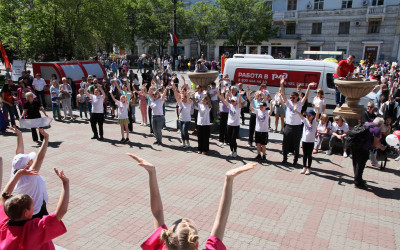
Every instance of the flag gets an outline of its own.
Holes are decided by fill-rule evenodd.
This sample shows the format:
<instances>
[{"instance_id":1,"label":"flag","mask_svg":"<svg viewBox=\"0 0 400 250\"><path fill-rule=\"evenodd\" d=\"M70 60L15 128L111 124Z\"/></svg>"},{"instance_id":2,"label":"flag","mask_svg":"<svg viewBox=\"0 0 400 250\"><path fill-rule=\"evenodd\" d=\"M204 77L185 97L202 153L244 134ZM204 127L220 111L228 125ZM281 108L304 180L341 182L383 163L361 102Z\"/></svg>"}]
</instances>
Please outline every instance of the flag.
<instances>
[{"instance_id":1,"label":"flag","mask_svg":"<svg viewBox=\"0 0 400 250\"><path fill-rule=\"evenodd\" d=\"M171 40L173 44L178 44L178 40L176 35L174 33L170 33Z\"/></svg>"},{"instance_id":2,"label":"flag","mask_svg":"<svg viewBox=\"0 0 400 250\"><path fill-rule=\"evenodd\" d=\"M5 49L0 39L0 51L2 55L3 59L4 57L5 66L11 69L11 65L6 53Z\"/></svg>"}]
</instances>

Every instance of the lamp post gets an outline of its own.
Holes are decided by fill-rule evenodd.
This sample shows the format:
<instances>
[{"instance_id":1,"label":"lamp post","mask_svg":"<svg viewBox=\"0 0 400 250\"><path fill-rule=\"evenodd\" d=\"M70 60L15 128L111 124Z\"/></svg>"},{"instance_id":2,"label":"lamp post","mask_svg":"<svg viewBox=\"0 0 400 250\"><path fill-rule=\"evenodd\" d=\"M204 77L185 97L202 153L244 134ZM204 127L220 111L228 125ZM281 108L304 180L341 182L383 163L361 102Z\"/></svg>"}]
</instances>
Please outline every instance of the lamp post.
<instances>
[{"instance_id":1,"label":"lamp post","mask_svg":"<svg viewBox=\"0 0 400 250\"><path fill-rule=\"evenodd\" d=\"M177 30L176 13L176 8L177 0L173 0L174 6L174 21L173 34L176 35ZM176 67L175 63L177 56L177 44L173 42L173 59L172 66L175 71L175 65Z\"/></svg>"}]
</instances>

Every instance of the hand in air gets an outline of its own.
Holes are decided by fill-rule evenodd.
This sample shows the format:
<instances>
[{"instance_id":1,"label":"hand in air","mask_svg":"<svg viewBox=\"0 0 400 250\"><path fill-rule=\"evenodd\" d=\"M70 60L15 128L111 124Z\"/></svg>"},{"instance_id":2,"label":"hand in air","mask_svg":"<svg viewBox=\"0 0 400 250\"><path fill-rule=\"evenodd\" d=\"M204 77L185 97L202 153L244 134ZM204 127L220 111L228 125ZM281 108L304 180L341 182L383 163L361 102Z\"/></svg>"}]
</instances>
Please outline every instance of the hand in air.
<instances>
[{"instance_id":1,"label":"hand in air","mask_svg":"<svg viewBox=\"0 0 400 250\"><path fill-rule=\"evenodd\" d=\"M138 162L138 165L143 167L144 168L148 171L151 172L149 171L153 171L155 170L155 166L147 161L147 160L141 158L135 155L130 153L125 153L129 156Z\"/></svg>"},{"instance_id":2,"label":"hand in air","mask_svg":"<svg viewBox=\"0 0 400 250\"><path fill-rule=\"evenodd\" d=\"M14 125L15 126L10 127L12 126L8 126L8 129L12 130L13 132L17 134L17 135L21 133L21 131Z\"/></svg>"},{"instance_id":3,"label":"hand in air","mask_svg":"<svg viewBox=\"0 0 400 250\"><path fill-rule=\"evenodd\" d=\"M285 80L284 76L281 76L280 81L281 86L283 83L284 85Z\"/></svg>"},{"instance_id":4,"label":"hand in air","mask_svg":"<svg viewBox=\"0 0 400 250\"><path fill-rule=\"evenodd\" d=\"M17 173L22 175L23 176L34 175L38 175L39 173L35 170L28 170L30 166L27 165L26 167L17 171Z\"/></svg>"},{"instance_id":5,"label":"hand in air","mask_svg":"<svg viewBox=\"0 0 400 250\"><path fill-rule=\"evenodd\" d=\"M226 172L226 176L229 177L234 177L238 175L243 172L253 169L257 164L258 163L250 162L252 163L247 163L246 165L236 168L233 169Z\"/></svg>"},{"instance_id":6,"label":"hand in air","mask_svg":"<svg viewBox=\"0 0 400 250\"><path fill-rule=\"evenodd\" d=\"M54 168L54 170L57 176L61 179L63 183L68 183L69 181L69 180L64 173L62 169L60 172L59 172L57 168Z\"/></svg>"}]
</instances>

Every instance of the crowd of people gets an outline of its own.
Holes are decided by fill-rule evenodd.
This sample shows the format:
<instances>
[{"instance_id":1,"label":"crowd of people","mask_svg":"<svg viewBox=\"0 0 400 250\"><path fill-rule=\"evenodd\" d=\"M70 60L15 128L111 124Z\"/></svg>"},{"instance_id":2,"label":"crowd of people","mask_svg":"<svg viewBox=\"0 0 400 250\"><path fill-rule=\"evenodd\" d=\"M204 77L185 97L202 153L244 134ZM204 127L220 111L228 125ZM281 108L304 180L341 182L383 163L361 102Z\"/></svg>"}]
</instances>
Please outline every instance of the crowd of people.
<instances>
[{"instance_id":1,"label":"crowd of people","mask_svg":"<svg viewBox=\"0 0 400 250\"><path fill-rule=\"evenodd\" d=\"M283 76L277 93L270 93L265 84L255 91L231 80L228 74L207 86L189 85L183 76L179 79L176 73L170 73L168 65L162 69L143 71L140 84L138 74L128 67L115 71L111 62L109 75L100 80L90 75L77 85L69 78L58 79L53 75L50 88L53 117L57 121L75 119L71 109L79 109L80 119L89 119L93 135L90 139L104 140L103 120L117 118L121 133L121 143L130 143L129 135L140 119L142 126L148 126L155 139L154 145L163 146L163 131L165 127L166 101L175 103L181 139L180 147L187 149L192 147L189 130L191 121L195 123L193 134L197 136L197 154L208 155L210 150L211 126L219 124L219 147L230 146L228 157L238 158L238 139L241 125L245 124L245 113L249 112L249 130L247 147L252 148L255 141L257 151L254 160L260 162L267 161L269 133L283 133L282 150L282 165L288 165L288 155L293 154L293 166L297 168L301 147L303 152L300 174L310 175L314 153L318 155L323 140L329 140L327 154L332 154L336 145L341 141L344 157L352 157L355 187L363 189L368 188L362 174L369 158L373 167L378 167L377 155L387 150L384 138L400 125L400 89L398 68L396 64L367 65L353 66L354 56L350 56L338 64L335 77L342 79L363 75L378 81L375 100L369 102L358 124L367 126L368 132L362 146L349 142L350 128L344 117L337 115L331 121L326 112L326 102L323 90L318 88L312 103L308 104L310 90L316 83L299 84L296 91L288 93ZM2 112L8 119L9 127L17 136L17 147L10 180L4 188L1 199L0 224L7 229L2 236L2 246L13 247L24 241L25 248L33 244L49 245L52 239L66 232L65 227L61 220L67 211L69 196L69 180L62 171L55 170L63 185L59 203L55 212L49 215L46 206L48 199L44 180L39 173L47 148L49 136L43 128L32 128L32 140L42 144L38 153L25 154L21 132L16 126L15 120L41 118L41 111L46 117L50 106L44 99L45 82L39 73L32 77L25 71L17 85L10 81L1 89ZM155 223L155 232L141 245L143 249L162 249L164 245L169 249L198 249L198 230L191 219L186 218L178 220L168 229L165 225L161 198L158 188L155 166L134 154L128 154L149 173L150 203ZM222 241L232 198L232 183L235 176L255 167L257 163L249 163L244 166L227 172L220 204L213 228L206 244L207 249L226 249ZM194 71L201 72L209 70L204 61L200 60L194 63ZM13 225L25 228L14 237L10 236ZM336 100L339 107L345 100L339 93ZM140 110L141 120L136 113L136 105ZM270 119L275 114L275 124L271 124ZM14 189L19 195L11 195ZM61 107L65 116L60 116ZM0 158L0 171L3 166ZM44 228L51 227L51 232ZM22 231L27 230L29 236ZM33 228L39 229L32 233Z\"/></svg>"}]
</instances>

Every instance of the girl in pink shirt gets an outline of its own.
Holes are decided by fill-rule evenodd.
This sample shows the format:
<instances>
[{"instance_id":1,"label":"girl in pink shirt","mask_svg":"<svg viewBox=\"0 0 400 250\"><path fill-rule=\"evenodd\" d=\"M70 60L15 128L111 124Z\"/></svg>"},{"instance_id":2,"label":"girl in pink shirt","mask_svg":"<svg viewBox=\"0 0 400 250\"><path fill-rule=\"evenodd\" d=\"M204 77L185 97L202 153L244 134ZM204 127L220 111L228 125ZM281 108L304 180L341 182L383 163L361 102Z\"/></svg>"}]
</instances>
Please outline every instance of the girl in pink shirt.
<instances>
[{"instance_id":1,"label":"girl in pink shirt","mask_svg":"<svg viewBox=\"0 0 400 250\"><path fill-rule=\"evenodd\" d=\"M175 221L169 229L165 226L164 219L163 207L158 185L155 166L143 159L133 154L126 153L131 157L138 162L138 165L146 169L149 175L150 199L151 210L153 215L155 232L146 240L141 244L141 248L146 250L189 249L187 250L198 249L199 245L198 236L198 230L191 219L183 218ZM218 210L211 233L205 245L205 249L226 249L225 245L222 242L232 199L232 187L234 177L241 173L253 168L258 164L254 163L249 163L241 167L230 170L226 173L225 182Z\"/></svg>"},{"instance_id":2,"label":"girl in pink shirt","mask_svg":"<svg viewBox=\"0 0 400 250\"><path fill-rule=\"evenodd\" d=\"M139 108L141 112L142 117L142 121L141 125L143 126L147 125L147 101L146 99L147 95L146 86L142 84L141 91L138 91L134 90L134 92L138 94L139 102Z\"/></svg>"}]
</instances>

